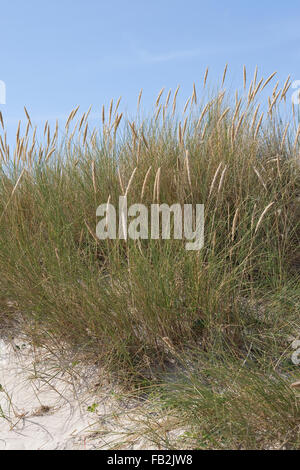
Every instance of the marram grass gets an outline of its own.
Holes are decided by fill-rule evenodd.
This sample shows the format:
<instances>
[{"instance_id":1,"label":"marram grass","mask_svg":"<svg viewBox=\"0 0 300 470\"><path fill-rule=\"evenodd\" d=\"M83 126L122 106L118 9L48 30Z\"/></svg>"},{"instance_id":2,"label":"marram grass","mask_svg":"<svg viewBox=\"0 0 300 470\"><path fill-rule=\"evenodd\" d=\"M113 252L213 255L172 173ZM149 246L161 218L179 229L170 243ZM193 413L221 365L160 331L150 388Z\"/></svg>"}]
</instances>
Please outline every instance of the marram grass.
<instances>
[{"instance_id":1,"label":"marram grass","mask_svg":"<svg viewBox=\"0 0 300 470\"><path fill-rule=\"evenodd\" d=\"M273 75L259 80L256 70L250 83L244 67L242 91L232 97L225 91L227 66L225 67L220 91L208 101L204 100L208 71L199 90L194 87L181 117L177 109L177 94L160 90L152 118L142 121L139 111L136 121L127 120L119 109L120 99L102 111L102 123L99 129L89 129L89 110L80 117L78 107L71 112L61 134L58 125L52 131L47 121L42 131L35 128L27 110L24 136L18 126L14 149L9 148L1 113L0 160L0 254L1 320L18 318L32 341L40 345L67 345L100 362L107 371L132 387L142 387L146 382L165 410L174 414L178 425L186 430L178 442L178 448L299 448L299 393L290 386L300 375L300 366L291 362L291 341L299 336L300 208L300 126L294 105L288 123L280 121L280 108L286 106L290 79L281 87L278 83L272 88ZM106 201L117 205L120 195L127 195L128 203L205 204L205 247L198 252L185 250L185 240L99 240L96 236L96 207ZM168 439L148 424L148 432L161 442ZM270 88L270 98L265 99L259 93ZM138 99L138 109L143 96L140 92Z\"/></svg>"}]
</instances>

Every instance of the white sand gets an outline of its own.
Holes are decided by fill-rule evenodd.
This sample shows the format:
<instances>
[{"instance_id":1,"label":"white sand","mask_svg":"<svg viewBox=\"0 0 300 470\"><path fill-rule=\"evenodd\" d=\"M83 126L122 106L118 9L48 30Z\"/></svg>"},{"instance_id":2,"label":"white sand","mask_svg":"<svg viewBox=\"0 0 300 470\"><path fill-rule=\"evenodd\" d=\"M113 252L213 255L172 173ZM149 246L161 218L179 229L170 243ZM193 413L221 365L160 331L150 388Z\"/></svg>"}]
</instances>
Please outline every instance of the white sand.
<instances>
[{"instance_id":1,"label":"white sand","mask_svg":"<svg viewBox=\"0 0 300 470\"><path fill-rule=\"evenodd\" d=\"M75 368L69 367L62 371L53 360L53 356L44 351L34 351L27 342L19 338L9 344L0 338L0 383L2 387L0 394L0 450L19 449L31 450L42 449L101 449L115 448L137 449L154 448L149 442L145 441L137 430L136 421L129 418L129 414L137 416L133 406L122 403L120 413L120 401L113 396L111 388L101 384L99 393L99 377L101 383L101 374L96 366L85 366L85 373L76 375ZM88 411L88 406L92 406L95 402L97 405L92 411ZM96 381L98 386L97 393L95 387Z\"/></svg>"}]
</instances>

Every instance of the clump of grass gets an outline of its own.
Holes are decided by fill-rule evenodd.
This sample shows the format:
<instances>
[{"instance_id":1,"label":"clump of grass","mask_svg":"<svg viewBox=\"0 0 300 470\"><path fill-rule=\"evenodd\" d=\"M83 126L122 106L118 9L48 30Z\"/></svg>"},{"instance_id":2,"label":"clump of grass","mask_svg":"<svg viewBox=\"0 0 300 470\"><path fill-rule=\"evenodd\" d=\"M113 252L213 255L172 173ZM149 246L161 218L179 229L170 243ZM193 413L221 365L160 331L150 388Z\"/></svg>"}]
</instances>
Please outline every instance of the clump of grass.
<instances>
[{"instance_id":1,"label":"clump of grass","mask_svg":"<svg viewBox=\"0 0 300 470\"><path fill-rule=\"evenodd\" d=\"M258 102L259 93L270 86L275 74L259 80L256 72L247 90L247 74L244 68L244 91L233 98L223 89L205 103L194 85L192 96L186 103L182 117L177 111L177 89L172 97L170 91L163 103L164 89L159 92L153 117L143 121L139 114L136 121L126 120L119 110L120 100L102 112L102 128L89 129L89 111L78 118L78 107L70 113L62 136L57 124L53 134L47 121L41 134L35 129L26 108L26 129L23 137L19 125L13 155L7 144L4 124L1 116L0 156L2 160L0 178L0 261L1 309L4 315L12 314L7 302L15 302L24 319L28 334L35 343L63 342L96 358L113 374L136 381L160 380L162 372L179 365L185 357L185 382L169 394L172 405L182 410L183 422L192 424L197 447L264 447L266 441L297 444L296 430L299 422L295 394L289 387L290 378L300 371L289 360L289 338L299 336L299 198L300 194L299 129L295 111L287 125L280 120L280 110L290 85L289 79L279 91L277 84L266 101ZM199 252L185 251L185 240L99 240L96 236L96 207L108 201L117 207L119 195L126 195L129 204L142 202L148 207L153 203L205 204L205 245ZM194 351L214 361L212 371L215 378L202 387L206 372L199 369L199 383L195 385L192 372L197 365ZM226 78L227 66L222 77L222 88ZM280 427L274 428L280 414ZM256 434L260 427L264 436ZM207 85L207 70L203 85Z\"/></svg>"},{"instance_id":2,"label":"clump of grass","mask_svg":"<svg viewBox=\"0 0 300 470\"><path fill-rule=\"evenodd\" d=\"M178 374L174 380L170 380L163 385L160 390L160 398L164 405L165 413L177 417L176 427L180 423L181 429L185 431L173 446L199 449L298 449L300 436L299 431L299 401L285 377L272 368L266 361L254 359L250 356L242 363L229 354L213 358L210 354L205 354L194 351L197 355L194 359L194 369L187 368ZM150 434L154 430L151 421L146 428ZM161 441L167 443L166 438L161 437Z\"/></svg>"}]
</instances>

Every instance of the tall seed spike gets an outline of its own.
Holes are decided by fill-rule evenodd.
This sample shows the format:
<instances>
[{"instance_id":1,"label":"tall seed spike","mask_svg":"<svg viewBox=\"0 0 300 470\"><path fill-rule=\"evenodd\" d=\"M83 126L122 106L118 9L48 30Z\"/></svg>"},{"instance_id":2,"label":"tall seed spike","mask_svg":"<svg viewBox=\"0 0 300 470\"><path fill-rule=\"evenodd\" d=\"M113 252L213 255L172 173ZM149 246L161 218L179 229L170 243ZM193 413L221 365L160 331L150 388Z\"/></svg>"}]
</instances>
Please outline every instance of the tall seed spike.
<instances>
[{"instance_id":1,"label":"tall seed spike","mask_svg":"<svg viewBox=\"0 0 300 470\"><path fill-rule=\"evenodd\" d=\"M222 81L222 85L220 86L223 86L225 81L227 71L228 65L228 63L226 63L223 74Z\"/></svg>"},{"instance_id":2,"label":"tall seed spike","mask_svg":"<svg viewBox=\"0 0 300 470\"><path fill-rule=\"evenodd\" d=\"M203 88L205 88L207 80L208 72L208 68L207 66L204 77Z\"/></svg>"}]
</instances>

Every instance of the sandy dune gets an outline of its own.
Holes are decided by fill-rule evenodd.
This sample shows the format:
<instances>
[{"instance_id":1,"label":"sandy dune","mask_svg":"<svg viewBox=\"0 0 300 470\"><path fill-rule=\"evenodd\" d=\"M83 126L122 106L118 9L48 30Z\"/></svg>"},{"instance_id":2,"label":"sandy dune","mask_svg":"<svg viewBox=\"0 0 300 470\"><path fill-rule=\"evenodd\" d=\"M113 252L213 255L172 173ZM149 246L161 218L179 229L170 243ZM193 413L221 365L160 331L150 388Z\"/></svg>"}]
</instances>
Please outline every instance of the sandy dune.
<instances>
[{"instance_id":1,"label":"sandy dune","mask_svg":"<svg viewBox=\"0 0 300 470\"><path fill-rule=\"evenodd\" d=\"M136 415L135 406L131 404L121 404L115 399L111 389L101 385L99 390L99 376L101 382L101 372L94 366L85 366L83 374L57 368L53 359L46 352L34 351L26 341L19 338L9 343L0 338L0 449L26 449L106 449L114 447L132 449L153 448L151 444L142 438L140 433L136 432L136 421L129 419L129 414ZM97 383L97 394L95 387Z\"/></svg>"}]
</instances>

